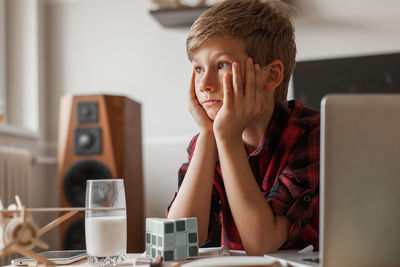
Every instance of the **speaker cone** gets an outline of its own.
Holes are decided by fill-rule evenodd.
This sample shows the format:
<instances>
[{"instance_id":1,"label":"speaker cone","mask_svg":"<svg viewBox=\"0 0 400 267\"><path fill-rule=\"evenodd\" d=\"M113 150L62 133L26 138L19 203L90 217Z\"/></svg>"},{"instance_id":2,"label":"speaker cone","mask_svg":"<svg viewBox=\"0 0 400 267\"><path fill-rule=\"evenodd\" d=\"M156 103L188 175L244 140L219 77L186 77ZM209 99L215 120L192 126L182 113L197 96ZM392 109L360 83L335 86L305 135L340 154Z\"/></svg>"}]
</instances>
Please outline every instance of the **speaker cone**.
<instances>
[{"instance_id":1,"label":"speaker cone","mask_svg":"<svg viewBox=\"0 0 400 267\"><path fill-rule=\"evenodd\" d=\"M81 160L72 165L68 170L65 175L63 184L64 194L67 200L72 206L77 207L84 207L85 203L86 181L90 179L108 179L112 178L111 172L105 165L98 161L94 160Z\"/></svg>"},{"instance_id":2,"label":"speaker cone","mask_svg":"<svg viewBox=\"0 0 400 267\"><path fill-rule=\"evenodd\" d=\"M82 217L72 223L67 229L64 241L64 249L69 250L84 250L86 249L85 238L85 219L86 218Z\"/></svg>"}]
</instances>

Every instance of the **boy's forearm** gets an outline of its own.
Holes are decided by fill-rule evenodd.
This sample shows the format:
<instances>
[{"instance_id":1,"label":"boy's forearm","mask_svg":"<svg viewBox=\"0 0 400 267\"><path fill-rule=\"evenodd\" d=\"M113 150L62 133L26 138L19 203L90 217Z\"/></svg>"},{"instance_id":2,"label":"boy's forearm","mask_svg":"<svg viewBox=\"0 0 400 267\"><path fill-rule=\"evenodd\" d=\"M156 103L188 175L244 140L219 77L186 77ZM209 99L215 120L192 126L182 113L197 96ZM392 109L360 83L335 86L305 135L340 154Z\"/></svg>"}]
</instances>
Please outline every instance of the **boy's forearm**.
<instances>
[{"instance_id":1,"label":"boy's forearm","mask_svg":"<svg viewBox=\"0 0 400 267\"><path fill-rule=\"evenodd\" d=\"M206 240L208 233L209 219L210 211L213 180L215 172L215 166L217 155L214 133L210 132L202 132L198 137L192 159L178 193L170 210L168 216L169 218L192 217L197 217L198 222L199 244L201 244Z\"/></svg>"},{"instance_id":2,"label":"boy's forearm","mask_svg":"<svg viewBox=\"0 0 400 267\"><path fill-rule=\"evenodd\" d=\"M224 184L228 200L234 220L241 237L243 245L248 255L260 255L273 252L280 248L286 240L288 232L289 222L286 217L278 216L274 216L271 208L265 199L252 173L248 160L246 151L243 142L241 138L227 140L217 137L217 143Z\"/></svg>"}]
</instances>

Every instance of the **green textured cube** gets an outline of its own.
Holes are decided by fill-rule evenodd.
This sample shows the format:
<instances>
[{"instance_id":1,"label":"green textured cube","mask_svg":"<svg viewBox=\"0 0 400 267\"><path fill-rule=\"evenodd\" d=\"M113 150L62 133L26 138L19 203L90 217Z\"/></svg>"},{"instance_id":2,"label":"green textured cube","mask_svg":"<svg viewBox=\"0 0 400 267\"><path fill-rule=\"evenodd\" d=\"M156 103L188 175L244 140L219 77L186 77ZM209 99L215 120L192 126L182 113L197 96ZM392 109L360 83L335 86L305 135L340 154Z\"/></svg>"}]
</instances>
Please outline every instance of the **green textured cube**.
<instances>
[{"instance_id":1,"label":"green textured cube","mask_svg":"<svg viewBox=\"0 0 400 267\"><path fill-rule=\"evenodd\" d=\"M188 251L189 257L194 257L198 256L198 247L197 245L195 246L190 246L188 247Z\"/></svg>"},{"instance_id":2,"label":"green textured cube","mask_svg":"<svg viewBox=\"0 0 400 267\"><path fill-rule=\"evenodd\" d=\"M186 231L198 231L197 218L195 217L191 217L189 218L185 218L186 224Z\"/></svg>"},{"instance_id":3,"label":"green textured cube","mask_svg":"<svg viewBox=\"0 0 400 267\"><path fill-rule=\"evenodd\" d=\"M163 257L164 261L170 261L174 260L174 251L172 250L165 250L164 253Z\"/></svg>"},{"instance_id":4,"label":"green textured cube","mask_svg":"<svg viewBox=\"0 0 400 267\"><path fill-rule=\"evenodd\" d=\"M188 251L187 246L182 246L180 247L176 247L175 250L175 259L178 260L186 259L188 256Z\"/></svg>"},{"instance_id":5,"label":"green textured cube","mask_svg":"<svg viewBox=\"0 0 400 267\"><path fill-rule=\"evenodd\" d=\"M164 237L162 241L162 247L166 249L170 248L174 248L176 245L176 238L175 234L166 234L168 235L164 235Z\"/></svg>"},{"instance_id":6,"label":"green textured cube","mask_svg":"<svg viewBox=\"0 0 400 267\"><path fill-rule=\"evenodd\" d=\"M165 218L154 218L146 219L145 246L146 247L145 256L154 259L158 256L162 256L165 261L180 260L184 260L190 257L194 257L198 255L198 241L197 218L191 218L167 219Z\"/></svg>"},{"instance_id":7,"label":"green textured cube","mask_svg":"<svg viewBox=\"0 0 400 267\"><path fill-rule=\"evenodd\" d=\"M197 233L198 232L188 232L188 242L189 244L193 243L197 243L198 242Z\"/></svg>"},{"instance_id":8,"label":"green textured cube","mask_svg":"<svg viewBox=\"0 0 400 267\"><path fill-rule=\"evenodd\" d=\"M166 224L165 222L165 226L164 231L165 229L164 233L166 234L169 234L174 232L174 226L173 222L167 222Z\"/></svg>"},{"instance_id":9,"label":"green textured cube","mask_svg":"<svg viewBox=\"0 0 400 267\"><path fill-rule=\"evenodd\" d=\"M177 247L182 246L188 245L187 244L187 234L185 233L177 233L175 234L176 242L177 243L175 243Z\"/></svg>"},{"instance_id":10,"label":"green textured cube","mask_svg":"<svg viewBox=\"0 0 400 267\"><path fill-rule=\"evenodd\" d=\"M185 224L186 226L185 220L176 220L175 225L176 223L176 231L178 232L182 232L186 231L186 229Z\"/></svg>"}]
</instances>

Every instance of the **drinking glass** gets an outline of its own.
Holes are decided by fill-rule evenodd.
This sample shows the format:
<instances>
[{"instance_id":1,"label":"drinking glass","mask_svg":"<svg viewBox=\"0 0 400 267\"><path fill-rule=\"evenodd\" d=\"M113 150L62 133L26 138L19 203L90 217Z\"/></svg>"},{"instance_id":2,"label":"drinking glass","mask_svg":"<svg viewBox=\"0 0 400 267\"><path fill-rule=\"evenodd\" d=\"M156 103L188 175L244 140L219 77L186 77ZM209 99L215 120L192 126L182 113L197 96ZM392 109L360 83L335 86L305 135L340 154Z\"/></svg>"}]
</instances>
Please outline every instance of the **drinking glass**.
<instances>
[{"instance_id":1,"label":"drinking glass","mask_svg":"<svg viewBox=\"0 0 400 267\"><path fill-rule=\"evenodd\" d=\"M125 193L123 179L101 179L97 180L87 180L86 195L86 208L101 208L97 210L89 210L85 211L85 231L86 247L89 263L98 266L113 266L121 264L125 261L126 253L127 233L126 212ZM113 210L112 208L118 208Z\"/></svg>"}]
</instances>

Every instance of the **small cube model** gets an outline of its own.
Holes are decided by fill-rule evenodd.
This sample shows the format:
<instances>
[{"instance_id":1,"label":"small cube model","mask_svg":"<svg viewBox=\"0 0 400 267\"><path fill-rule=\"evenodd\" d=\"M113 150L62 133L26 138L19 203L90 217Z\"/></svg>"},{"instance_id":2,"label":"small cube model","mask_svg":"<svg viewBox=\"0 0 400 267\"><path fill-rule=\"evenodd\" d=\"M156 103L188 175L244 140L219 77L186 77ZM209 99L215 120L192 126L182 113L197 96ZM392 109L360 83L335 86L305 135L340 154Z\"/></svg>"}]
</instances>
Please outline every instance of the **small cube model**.
<instances>
[{"instance_id":1,"label":"small cube model","mask_svg":"<svg viewBox=\"0 0 400 267\"><path fill-rule=\"evenodd\" d=\"M197 218L193 217L189 218L170 219L160 218L146 218L146 256L155 260L158 256L162 256L164 261L179 260L183 260L192 257L198 256L198 233Z\"/></svg>"}]
</instances>

